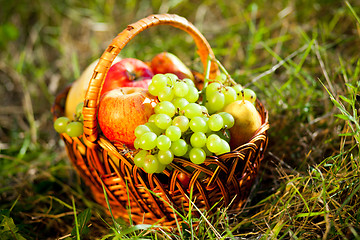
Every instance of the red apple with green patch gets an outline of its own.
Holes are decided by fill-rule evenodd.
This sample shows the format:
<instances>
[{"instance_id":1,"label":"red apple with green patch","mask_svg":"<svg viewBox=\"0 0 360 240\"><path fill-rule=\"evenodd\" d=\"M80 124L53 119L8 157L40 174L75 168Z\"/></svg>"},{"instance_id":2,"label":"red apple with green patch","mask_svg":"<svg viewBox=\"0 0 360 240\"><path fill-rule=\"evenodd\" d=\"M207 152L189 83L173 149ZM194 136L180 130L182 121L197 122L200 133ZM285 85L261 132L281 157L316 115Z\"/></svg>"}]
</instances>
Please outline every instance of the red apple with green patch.
<instances>
[{"instance_id":1,"label":"red apple with green patch","mask_svg":"<svg viewBox=\"0 0 360 240\"><path fill-rule=\"evenodd\" d=\"M116 88L121 87L139 87L144 89L148 89L148 87L154 74L151 68L144 62L138 59L132 58L124 58L115 64L111 66L105 78L100 95L100 96L109 91Z\"/></svg>"}]
</instances>

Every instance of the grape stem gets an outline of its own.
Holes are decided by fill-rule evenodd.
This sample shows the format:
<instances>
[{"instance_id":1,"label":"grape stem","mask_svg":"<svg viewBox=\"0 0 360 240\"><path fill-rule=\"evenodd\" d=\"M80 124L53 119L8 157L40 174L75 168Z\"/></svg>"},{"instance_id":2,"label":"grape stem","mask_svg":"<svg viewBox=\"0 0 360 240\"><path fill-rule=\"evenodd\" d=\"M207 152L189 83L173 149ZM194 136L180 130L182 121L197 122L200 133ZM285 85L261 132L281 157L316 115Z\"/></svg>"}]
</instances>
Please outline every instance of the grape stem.
<instances>
[{"instance_id":1,"label":"grape stem","mask_svg":"<svg viewBox=\"0 0 360 240\"><path fill-rule=\"evenodd\" d=\"M212 57L209 55L205 74L204 85L204 89L207 86L209 79L211 64L211 62L215 62L219 67L222 72L226 75L226 80L228 80L232 85L236 85L237 84L231 76L226 69L219 60L214 57Z\"/></svg>"},{"instance_id":2,"label":"grape stem","mask_svg":"<svg viewBox=\"0 0 360 240\"><path fill-rule=\"evenodd\" d=\"M211 59L210 55L209 54L207 61L207 65L205 73L204 84L204 86L202 90L206 88L208 84L209 79L210 81L209 77L210 73Z\"/></svg>"},{"instance_id":3,"label":"grape stem","mask_svg":"<svg viewBox=\"0 0 360 240\"><path fill-rule=\"evenodd\" d=\"M205 93L206 92L204 92L207 86L209 81L210 81L209 76L210 74L211 62L215 62L219 67L222 72L226 75L226 80L230 82L232 86L238 84L233 80L231 76L226 69L221 63L219 60L214 57L212 57L209 55L208 54L207 62L206 71L205 69L204 85L200 93L203 97L204 100Z\"/></svg>"},{"instance_id":4,"label":"grape stem","mask_svg":"<svg viewBox=\"0 0 360 240\"><path fill-rule=\"evenodd\" d=\"M212 61L217 63L221 71L225 74L227 79L225 80L228 80L232 85L236 85L237 83L233 80L231 76L227 71L226 69L219 60L215 58L216 57L211 58L209 54L209 57L211 60Z\"/></svg>"}]
</instances>

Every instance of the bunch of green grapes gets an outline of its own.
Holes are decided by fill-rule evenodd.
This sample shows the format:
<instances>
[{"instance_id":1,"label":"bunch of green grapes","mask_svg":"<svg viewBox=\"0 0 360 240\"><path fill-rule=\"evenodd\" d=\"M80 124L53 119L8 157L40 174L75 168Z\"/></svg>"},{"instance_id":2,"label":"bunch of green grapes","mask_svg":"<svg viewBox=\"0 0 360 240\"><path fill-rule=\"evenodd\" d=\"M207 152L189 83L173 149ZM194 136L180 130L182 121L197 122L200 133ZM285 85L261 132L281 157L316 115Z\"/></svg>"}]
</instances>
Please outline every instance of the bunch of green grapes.
<instances>
[{"instance_id":1,"label":"bunch of green grapes","mask_svg":"<svg viewBox=\"0 0 360 240\"><path fill-rule=\"evenodd\" d=\"M83 103L79 103L76 108L75 119L76 120L72 121L67 117L63 116L56 119L54 123L54 129L59 133L66 133L68 136L73 137L78 137L82 135L83 133L83 114L82 116Z\"/></svg>"},{"instance_id":2,"label":"bunch of green grapes","mask_svg":"<svg viewBox=\"0 0 360 240\"><path fill-rule=\"evenodd\" d=\"M254 91L248 88L243 88L240 84L236 84L232 86L227 85L222 81L213 81L206 86L204 90L204 104L207 108L210 113L214 113L222 110L226 106L231 103L238 100L247 100L254 104L256 100L256 95Z\"/></svg>"},{"instance_id":3,"label":"bunch of green grapes","mask_svg":"<svg viewBox=\"0 0 360 240\"><path fill-rule=\"evenodd\" d=\"M146 124L138 126L135 130L136 139L133 146L140 151L134 157L134 161L135 165L142 168L148 173L159 173L163 171L167 165L171 163L175 156L186 158L196 164L200 164L204 162L207 156L214 154L219 155L230 151L229 141L230 137L228 131L234 124L234 119L231 114L224 112L215 113L210 115L207 107L198 103L199 97L199 92L191 79L178 79L176 75L172 74L157 74L153 78L148 91L153 95L158 97L159 101L154 110L156 112L151 116Z\"/></svg>"}]
</instances>

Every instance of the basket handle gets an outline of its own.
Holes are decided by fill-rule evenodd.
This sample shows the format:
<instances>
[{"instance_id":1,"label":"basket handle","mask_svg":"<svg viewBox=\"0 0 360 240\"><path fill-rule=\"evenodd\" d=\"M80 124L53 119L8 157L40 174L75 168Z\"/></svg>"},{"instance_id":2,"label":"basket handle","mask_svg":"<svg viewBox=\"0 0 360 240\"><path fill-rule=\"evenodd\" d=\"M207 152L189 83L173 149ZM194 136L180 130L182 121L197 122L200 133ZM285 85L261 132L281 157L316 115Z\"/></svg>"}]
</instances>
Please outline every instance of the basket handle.
<instances>
[{"instance_id":1,"label":"basket handle","mask_svg":"<svg viewBox=\"0 0 360 240\"><path fill-rule=\"evenodd\" d=\"M213 58L214 54L209 44L205 38L194 25L184 18L174 14L160 14L156 15L151 15L136 22L130 25L116 36L104 52L95 68L85 96L83 112L84 124L84 140L87 145L95 148L96 144L94 142L98 139L97 117L97 105L99 101L101 88L107 72L115 58L131 39L132 39L138 34L148 28L159 25L169 25L187 32L193 38L198 49L198 53L205 71L208 61L208 56ZM210 74L210 78L215 77L218 72L218 66L211 60Z\"/></svg>"}]
</instances>

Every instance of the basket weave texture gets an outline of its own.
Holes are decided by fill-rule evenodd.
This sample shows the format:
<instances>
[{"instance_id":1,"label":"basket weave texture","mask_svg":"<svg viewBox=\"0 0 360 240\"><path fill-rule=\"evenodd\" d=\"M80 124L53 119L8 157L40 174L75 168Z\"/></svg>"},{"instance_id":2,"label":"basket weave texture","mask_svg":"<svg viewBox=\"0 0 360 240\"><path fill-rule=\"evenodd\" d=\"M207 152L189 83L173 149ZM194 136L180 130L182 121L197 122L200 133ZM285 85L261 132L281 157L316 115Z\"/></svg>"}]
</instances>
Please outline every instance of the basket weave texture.
<instances>
[{"instance_id":1,"label":"basket weave texture","mask_svg":"<svg viewBox=\"0 0 360 240\"><path fill-rule=\"evenodd\" d=\"M233 211L238 211L246 200L258 172L268 141L267 131L269 127L268 120L268 113L259 100L256 105L262 119L262 125L250 141L229 152L221 155L208 157L203 164L197 165L186 159L176 157L172 163L161 174L148 174L133 164L133 157L136 153L120 143L112 143L103 136L99 130L96 111L99 100L99 94L107 72L115 58L131 39L144 30L151 27L161 25L169 25L181 29L192 36L198 49L198 53L205 70L208 56L214 57L213 51L204 36L189 22L184 18L176 15L160 14L147 17L130 25L117 36L103 53L95 69L86 94L83 111L84 123L84 136L72 138L65 134L61 134L68 155L73 165L87 186L89 186L96 201L106 206L104 188L114 215L129 220L131 211L131 220L135 223L141 223L156 224L169 227L176 226L176 221L182 222L174 211L189 212L189 205L193 204L202 211L213 211L220 207L228 207ZM52 112L55 120L64 114L64 103L71 85L58 94L52 108ZM179 174L186 174L190 179L188 186L184 186L178 178ZM211 62L210 73L210 78L218 73L218 66ZM198 215L198 210L193 212Z\"/></svg>"}]
</instances>

